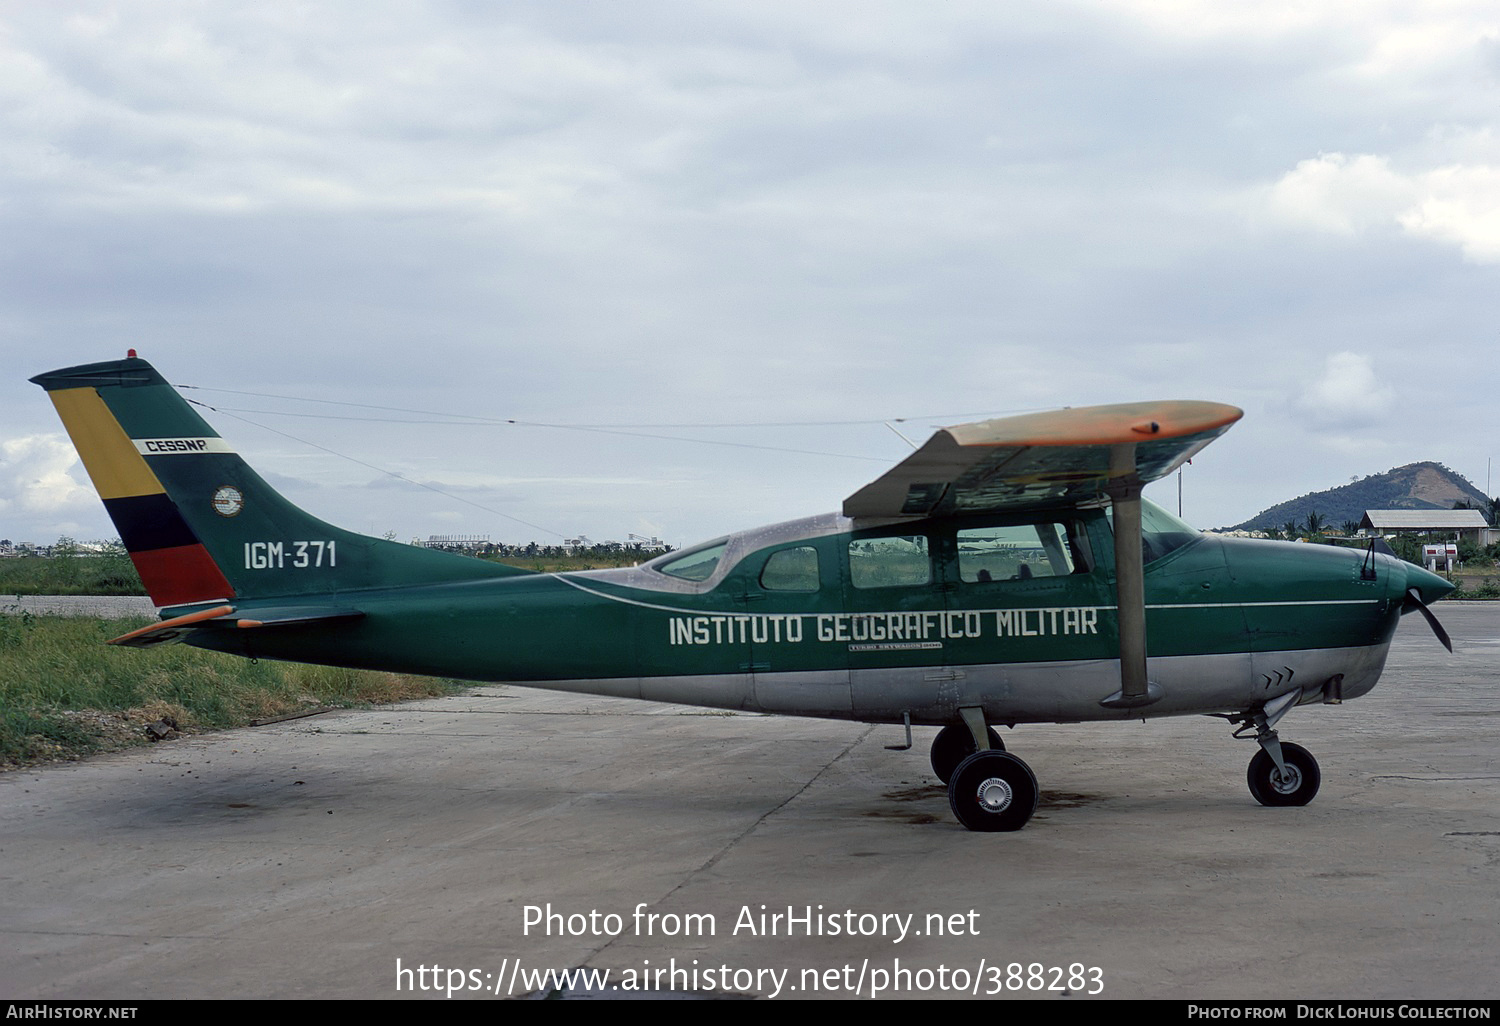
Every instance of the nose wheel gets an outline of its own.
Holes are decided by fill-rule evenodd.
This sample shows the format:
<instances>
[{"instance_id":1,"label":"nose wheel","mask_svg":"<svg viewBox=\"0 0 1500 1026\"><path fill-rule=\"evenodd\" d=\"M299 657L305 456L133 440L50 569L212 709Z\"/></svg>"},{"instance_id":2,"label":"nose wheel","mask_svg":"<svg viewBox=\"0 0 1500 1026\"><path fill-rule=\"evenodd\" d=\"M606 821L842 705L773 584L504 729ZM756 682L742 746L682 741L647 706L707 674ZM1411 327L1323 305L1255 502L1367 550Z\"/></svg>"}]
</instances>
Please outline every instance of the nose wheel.
<instances>
[{"instance_id":1,"label":"nose wheel","mask_svg":"<svg viewBox=\"0 0 1500 1026\"><path fill-rule=\"evenodd\" d=\"M1250 792L1263 805L1276 807L1299 806L1308 804L1318 792L1321 780L1318 763L1304 747L1288 742L1279 742L1283 768L1279 769L1271 755L1264 749L1256 753L1248 766L1247 779Z\"/></svg>"},{"instance_id":2,"label":"nose wheel","mask_svg":"<svg viewBox=\"0 0 1500 1026\"><path fill-rule=\"evenodd\" d=\"M1235 716L1223 716L1239 725L1232 735L1236 738L1245 738L1252 732L1261 749L1252 759L1246 771L1249 791L1261 805L1276 807L1304 806L1313 800L1320 788L1321 776L1317 761L1304 747L1280 740L1274 725L1301 700L1304 691L1298 690L1283 695L1264 705Z\"/></svg>"}]
</instances>

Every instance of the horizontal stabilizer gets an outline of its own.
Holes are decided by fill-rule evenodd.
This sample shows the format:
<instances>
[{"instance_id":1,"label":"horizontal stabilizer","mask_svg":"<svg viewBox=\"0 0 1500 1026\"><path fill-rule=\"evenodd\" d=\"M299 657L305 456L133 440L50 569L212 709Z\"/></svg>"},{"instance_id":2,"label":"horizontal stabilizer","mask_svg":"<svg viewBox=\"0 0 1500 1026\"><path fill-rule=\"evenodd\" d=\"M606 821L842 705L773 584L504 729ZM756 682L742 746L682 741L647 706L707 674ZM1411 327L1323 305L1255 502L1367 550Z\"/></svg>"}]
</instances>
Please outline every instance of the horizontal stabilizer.
<instances>
[{"instance_id":1,"label":"horizontal stabilizer","mask_svg":"<svg viewBox=\"0 0 1500 1026\"><path fill-rule=\"evenodd\" d=\"M109 640L107 644L131 647L149 647L176 642L211 621L220 620L233 614L235 607L223 605L162 621Z\"/></svg>"},{"instance_id":2,"label":"horizontal stabilizer","mask_svg":"<svg viewBox=\"0 0 1500 1026\"><path fill-rule=\"evenodd\" d=\"M109 644L130 647L149 647L181 641L192 632L203 630L222 630L329 625L356 621L364 617L363 611L345 607L311 606L281 606L236 610L234 606L224 605L165 620L110 640Z\"/></svg>"}]
</instances>

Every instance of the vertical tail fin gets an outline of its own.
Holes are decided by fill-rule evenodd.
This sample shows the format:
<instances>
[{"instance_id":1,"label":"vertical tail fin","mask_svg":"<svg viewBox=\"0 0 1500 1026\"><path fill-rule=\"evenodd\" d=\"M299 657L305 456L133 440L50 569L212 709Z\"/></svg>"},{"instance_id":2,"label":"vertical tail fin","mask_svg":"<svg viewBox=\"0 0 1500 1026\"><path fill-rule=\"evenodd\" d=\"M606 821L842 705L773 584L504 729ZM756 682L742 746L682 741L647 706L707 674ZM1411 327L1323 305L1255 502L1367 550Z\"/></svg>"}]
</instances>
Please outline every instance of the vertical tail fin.
<instances>
[{"instance_id":1,"label":"vertical tail fin","mask_svg":"<svg viewBox=\"0 0 1500 1026\"><path fill-rule=\"evenodd\" d=\"M149 363L133 357L39 374L30 380L47 390L154 603L165 608L257 598L313 595L371 588L499 576L525 572L473 559L362 536L329 525L290 503L256 474Z\"/></svg>"}]
</instances>

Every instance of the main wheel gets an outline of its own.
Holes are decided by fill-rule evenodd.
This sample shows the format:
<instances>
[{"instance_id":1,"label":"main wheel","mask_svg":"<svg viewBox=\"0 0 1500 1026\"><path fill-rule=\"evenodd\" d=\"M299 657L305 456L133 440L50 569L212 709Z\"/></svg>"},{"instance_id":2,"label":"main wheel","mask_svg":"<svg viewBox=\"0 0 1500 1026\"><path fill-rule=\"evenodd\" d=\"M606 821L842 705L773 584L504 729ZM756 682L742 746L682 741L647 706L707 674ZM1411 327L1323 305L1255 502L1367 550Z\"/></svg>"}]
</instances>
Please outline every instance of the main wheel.
<instances>
[{"instance_id":1,"label":"main wheel","mask_svg":"<svg viewBox=\"0 0 1500 1026\"><path fill-rule=\"evenodd\" d=\"M934 739L930 752L930 760L934 773L944 784L948 783L957 767L963 760L977 751L971 732L965 724L944 726ZM992 727L986 727L987 736L991 750L1004 751L1005 747L998 734Z\"/></svg>"},{"instance_id":2,"label":"main wheel","mask_svg":"<svg viewBox=\"0 0 1500 1026\"><path fill-rule=\"evenodd\" d=\"M1280 745L1287 771L1285 776L1278 773L1274 761L1264 750L1259 751L1250 762L1247 772L1249 790L1259 803L1268 806L1300 806L1308 804L1318 792L1321 780L1320 770L1314 757L1304 748L1296 744L1284 742Z\"/></svg>"},{"instance_id":3,"label":"main wheel","mask_svg":"<svg viewBox=\"0 0 1500 1026\"><path fill-rule=\"evenodd\" d=\"M1039 790L1035 776L1025 762L1004 751L981 751L969 756L957 768L949 785L950 806L960 822L972 831L1013 831L1022 828L1036 810L1039 798Z\"/></svg>"}]
</instances>

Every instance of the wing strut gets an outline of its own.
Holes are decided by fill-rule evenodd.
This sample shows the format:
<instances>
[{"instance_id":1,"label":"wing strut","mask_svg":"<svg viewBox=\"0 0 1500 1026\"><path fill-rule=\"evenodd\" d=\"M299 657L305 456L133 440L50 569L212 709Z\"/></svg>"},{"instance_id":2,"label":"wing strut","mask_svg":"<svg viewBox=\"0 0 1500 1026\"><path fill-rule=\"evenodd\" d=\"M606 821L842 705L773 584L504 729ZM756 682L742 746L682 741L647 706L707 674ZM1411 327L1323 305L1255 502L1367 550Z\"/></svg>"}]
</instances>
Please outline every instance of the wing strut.
<instances>
[{"instance_id":1,"label":"wing strut","mask_svg":"<svg viewBox=\"0 0 1500 1026\"><path fill-rule=\"evenodd\" d=\"M1108 709L1133 709L1154 703L1162 697L1161 687L1147 678L1141 495L1143 483L1136 469L1136 444L1129 443L1112 446L1110 452L1110 481L1106 489L1112 501L1116 569L1117 617L1120 649L1121 689L1099 703Z\"/></svg>"},{"instance_id":2,"label":"wing strut","mask_svg":"<svg viewBox=\"0 0 1500 1026\"><path fill-rule=\"evenodd\" d=\"M916 452L844 501L843 514L851 519L932 518L1064 508L1096 500L1101 493L1111 498L1114 512L1117 607L1121 670L1121 689L1100 703L1110 709L1133 710L1160 700L1162 688L1148 680L1141 492L1143 485L1166 476L1224 432L1243 415L1236 407L1189 400L1076 408L1004 418L940 429Z\"/></svg>"}]
</instances>

